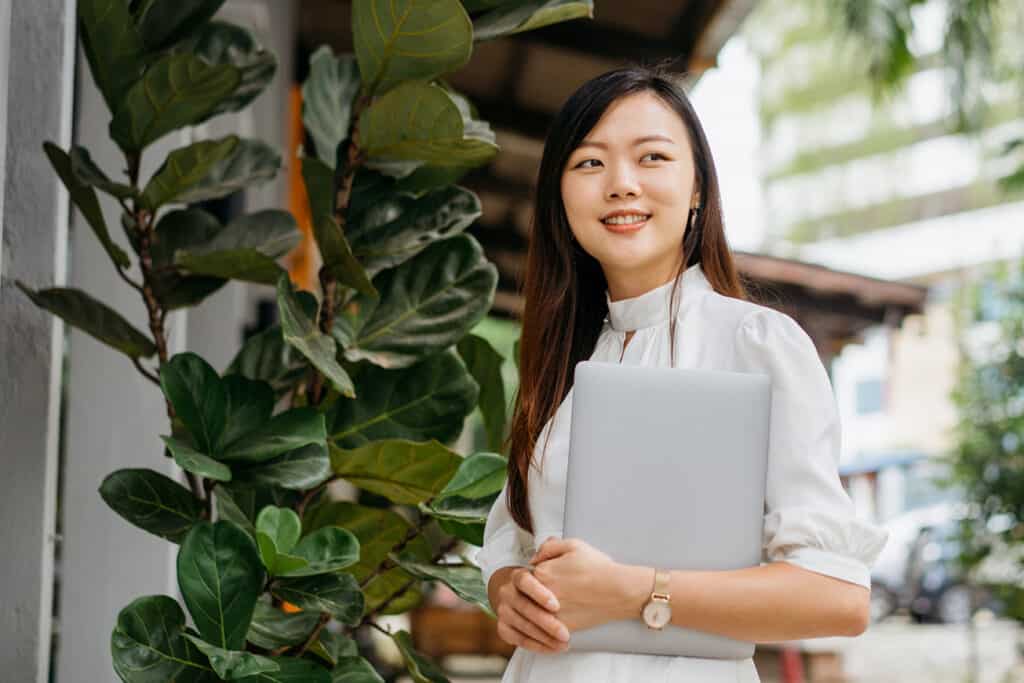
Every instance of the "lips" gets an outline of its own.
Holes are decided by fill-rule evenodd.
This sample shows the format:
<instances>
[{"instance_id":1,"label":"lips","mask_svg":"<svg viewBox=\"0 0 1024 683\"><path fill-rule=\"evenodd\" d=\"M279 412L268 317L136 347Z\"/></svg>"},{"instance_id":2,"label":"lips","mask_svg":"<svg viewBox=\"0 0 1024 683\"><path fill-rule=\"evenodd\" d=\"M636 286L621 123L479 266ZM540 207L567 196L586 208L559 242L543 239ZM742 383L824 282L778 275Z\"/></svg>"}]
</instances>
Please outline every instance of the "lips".
<instances>
[{"instance_id":1,"label":"lips","mask_svg":"<svg viewBox=\"0 0 1024 683\"><path fill-rule=\"evenodd\" d=\"M608 218L614 218L619 221L626 220L631 221L626 223L618 222L611 222L601 221L605 228L613 232L621 233L634 232L644 227L650 218L650 215L640 214L634 214L624 217L613 216ZM640 220L635 219L640 216Z\"/></svg>"}]
</instances>

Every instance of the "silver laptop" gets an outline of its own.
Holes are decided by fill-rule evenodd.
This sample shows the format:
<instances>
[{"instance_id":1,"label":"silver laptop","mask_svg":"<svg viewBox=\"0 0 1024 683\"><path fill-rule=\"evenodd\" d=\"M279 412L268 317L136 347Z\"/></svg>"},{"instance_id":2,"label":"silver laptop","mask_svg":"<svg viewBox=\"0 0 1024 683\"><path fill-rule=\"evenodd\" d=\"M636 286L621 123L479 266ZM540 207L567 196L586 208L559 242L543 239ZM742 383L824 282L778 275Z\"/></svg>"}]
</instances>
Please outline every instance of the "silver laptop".
<instances>
[{"instance_id":1,"label":"silver laptop","mask_svg":"<svg viewBox=\"0 0 1024 683\"><path fill-rule=\"evenodd\" d=\"M623 365L586 360L576 364L562 537L579 537L621 563L684 570L726 570L756 566L760 563L770 418L770 376L763 374ZM755 644L667 624L661 631L648 628L637 610L636 619L611 622L571 633L568 650L619 652L733 659L752 657ZM673 609L686 609L674 600Z\"/></svg>"}]
</instances>

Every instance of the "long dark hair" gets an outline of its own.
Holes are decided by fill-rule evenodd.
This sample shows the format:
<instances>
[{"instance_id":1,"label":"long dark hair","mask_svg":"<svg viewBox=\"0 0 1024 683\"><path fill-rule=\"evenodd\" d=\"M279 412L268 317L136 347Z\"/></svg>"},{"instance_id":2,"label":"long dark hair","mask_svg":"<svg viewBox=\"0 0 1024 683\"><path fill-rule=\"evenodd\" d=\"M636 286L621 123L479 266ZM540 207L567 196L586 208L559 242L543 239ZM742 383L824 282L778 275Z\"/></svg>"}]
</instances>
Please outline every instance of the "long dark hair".
<instances>
[{"instance_id":1,"label":"long dark hair","mask_svg":"<svg viewBox=\"0 0 1024 683\"><path fill-rule=\"evenodd\" d=\"M660 67L632 66L612 70L587 81L569 98L551 122L538 172L526 271L521 290L525 299L519 354L520 381L509 433L504 445L508 450L508 511L519 526L532 533L534 529L528 503L528 475L536 440L572 387L574 366L592 354L608 310L605 295L607 283L599 262L574 241L561 196L560 181L567 159L612 103L625 96L649 90L678 114L688 130L695 171L695 187L700 196L700 211L690 213L681 248L681 257L668 306L676 300L680 274L685 268L699 263L714 291L743 300L749 297L738 275L725 238L717 177L712 156L702 127L683 89L676 82L674 76ZM670 354L674 363L675 315L670 316Z\"/></svg>"}]
</instances>

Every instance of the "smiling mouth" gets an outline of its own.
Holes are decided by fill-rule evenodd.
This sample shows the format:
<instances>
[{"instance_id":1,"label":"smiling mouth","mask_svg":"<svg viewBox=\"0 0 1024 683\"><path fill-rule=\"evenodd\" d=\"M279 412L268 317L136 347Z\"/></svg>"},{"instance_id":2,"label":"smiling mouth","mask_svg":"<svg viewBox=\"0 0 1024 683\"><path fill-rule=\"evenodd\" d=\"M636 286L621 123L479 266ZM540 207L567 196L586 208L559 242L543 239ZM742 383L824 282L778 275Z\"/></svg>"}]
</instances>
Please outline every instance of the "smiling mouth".
<instances>
[{"instance_id":1,"label":"smiling mouth","mask_svg":"<svg viewBox=\"0 0 1024 683\"><path fill-rule=\"evenodd\" d=\"M601 221L605 226L614 231L619 231L637 228L645 224L650 217L650 214L632 214L623 216L613 216Z\"/></svg>"}]
</instances>

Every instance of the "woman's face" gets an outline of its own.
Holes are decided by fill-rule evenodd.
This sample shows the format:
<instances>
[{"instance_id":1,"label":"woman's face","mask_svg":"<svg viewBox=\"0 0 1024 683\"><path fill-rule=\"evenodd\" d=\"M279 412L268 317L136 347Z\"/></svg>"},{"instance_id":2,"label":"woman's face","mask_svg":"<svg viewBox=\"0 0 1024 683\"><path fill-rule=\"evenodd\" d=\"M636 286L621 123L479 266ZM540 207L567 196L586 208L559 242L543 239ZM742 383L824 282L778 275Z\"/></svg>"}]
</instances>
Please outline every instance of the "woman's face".
<instances>
[{"instance_id":1,"label":"woman's face","mask_svg":"<svg viewBox=\"0 0 1024 683\"><path fill-rule=\"evenodd\" d=\"M595 126L570 156L561 176L561 193L569 224L581 247L601 263L613 300L637 295L670 280L681 260L681 247L690 208L699 202L694 193L694 168L687 130L678 114L653 93L645 91L626 96L612 103Z\"/></svg>"}]
</instances>

